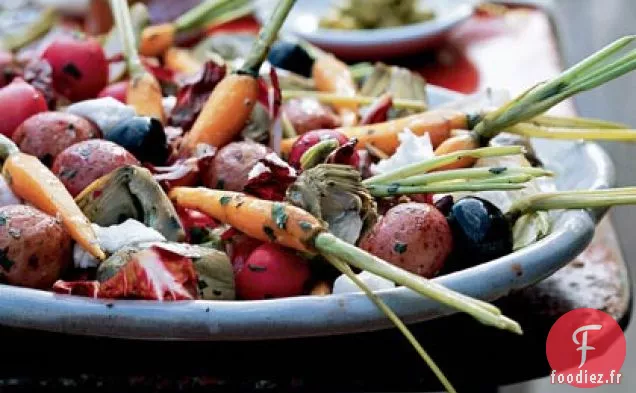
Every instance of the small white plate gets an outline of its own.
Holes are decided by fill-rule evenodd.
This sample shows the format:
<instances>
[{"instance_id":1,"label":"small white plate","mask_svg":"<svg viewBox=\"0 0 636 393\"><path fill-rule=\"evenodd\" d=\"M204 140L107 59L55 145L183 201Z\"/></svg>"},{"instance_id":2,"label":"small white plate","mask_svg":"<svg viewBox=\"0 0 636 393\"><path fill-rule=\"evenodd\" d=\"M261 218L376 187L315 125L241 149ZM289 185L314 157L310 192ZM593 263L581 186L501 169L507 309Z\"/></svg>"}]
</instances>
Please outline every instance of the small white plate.
<instances>
[{"instance_id":1,"label":"small white plate","mask_svg":"<svg viewBox=\"0 0 636 393\"><path fill-rule=\"evenodd\" d=\"M335 0L298 0L287 19L281 31L284 34L297 35L315 45L333 53L338 56L349 59L382 58L410 54L435 45L443 41L449 31L454 27L471 16L474 10L474 0L420 0L421 6L430 8L434 10L436 17L429 21L400 27L369 30L340 30L319 28L320 18L328 12ZM260 22L267 22L277 0L256 0L256 15Z\"/></svg>"}]
</instances>

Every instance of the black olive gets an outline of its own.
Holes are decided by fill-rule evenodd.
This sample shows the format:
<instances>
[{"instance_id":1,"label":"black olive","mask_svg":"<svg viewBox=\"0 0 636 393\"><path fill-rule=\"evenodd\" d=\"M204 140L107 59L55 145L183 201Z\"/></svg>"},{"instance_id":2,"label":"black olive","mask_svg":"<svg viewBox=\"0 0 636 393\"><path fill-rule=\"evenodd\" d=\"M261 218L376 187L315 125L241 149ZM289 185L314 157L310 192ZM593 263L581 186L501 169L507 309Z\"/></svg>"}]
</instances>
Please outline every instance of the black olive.
<instances>
[{"instance_id":1,"label":"black olive","mask_svg":"<svg viewBox=\"0 0 636 393\"><path fill-rule=\"evenodd\" d=\"M273 44L268 56L268 60L273 66L287 70L306 77L311 77L311 71L313 66L314 60L307 52L307 51L298 44L286 41L278 41Z\"/></svg>"},{"instance_id":2,"label":"black olive","mask_svg":"<svg viewBox=\"0 0 636 393\"><path fill-rule=\"evenodd\" d=\"M135 116L119 123L104 135L105 139L118 144L125 148L142 162L146 162L158 165L164 164L168 157L169 153L169 148L166 135L162 124L156 118Z\"/></svg>"},{"instance_id":3,"label":"black olive","mask_svg":"<svg viewBox=\"0 0 636 393\"><path fill-rule=\"evenodd\" d=\"M444 269L444 273L463 269L504 256L512 252L513 240L511 226L505 215L497 207L487 200L475 197L466 197L457 201L450 210L447 219L453 235L453 252Z\"/></svg>"}]
</instances>

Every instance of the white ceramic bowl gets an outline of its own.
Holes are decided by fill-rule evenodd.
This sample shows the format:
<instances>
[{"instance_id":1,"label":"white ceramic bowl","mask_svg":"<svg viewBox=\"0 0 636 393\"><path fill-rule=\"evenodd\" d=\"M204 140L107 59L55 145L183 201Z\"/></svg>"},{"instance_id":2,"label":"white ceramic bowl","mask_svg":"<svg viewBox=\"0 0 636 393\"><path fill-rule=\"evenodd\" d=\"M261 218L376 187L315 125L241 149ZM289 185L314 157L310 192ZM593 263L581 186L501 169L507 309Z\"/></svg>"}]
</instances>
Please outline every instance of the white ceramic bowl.
<instances>
[{"instance_id":1,"label":"white ceramic bowl","mask_svg":"<svg viewBox=\"0 0 636 393\"><path fill-rule=\"evenodd\" d=\"M351 31L319 28L319 19L327 12L331 5L331 0L298 0L291 12L281 31L285 34L297 35L310 42L340 57L348 59L379 58L410 54L438 44L443 41L452 28L472 15L474 7L472 0L421 0L422 4L434 10L436 14L436 18L430 21L400 27L369 30L355 30ZM256 14L261 22L266 21L277 0L256 0Z\"/></svg>"}]
</instances>

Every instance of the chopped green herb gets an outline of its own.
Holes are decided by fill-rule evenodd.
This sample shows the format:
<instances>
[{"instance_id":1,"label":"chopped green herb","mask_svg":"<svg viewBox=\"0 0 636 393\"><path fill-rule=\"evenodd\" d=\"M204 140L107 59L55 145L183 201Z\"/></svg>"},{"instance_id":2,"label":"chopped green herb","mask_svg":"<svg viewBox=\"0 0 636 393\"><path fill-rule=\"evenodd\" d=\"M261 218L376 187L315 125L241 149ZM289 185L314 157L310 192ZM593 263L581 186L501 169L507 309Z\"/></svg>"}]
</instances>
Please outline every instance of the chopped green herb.
<instances>
[{"instance_id":1,"label":"chopped green herb","mask_svg":"<svg viewBox=\"0 0 636 393\"><path fill-rule=\"evenodd\" d=\"M313 229L313 227L311 223L304 221L300 221L299 224L300 228L304 231L307 232Z\"/></svg>"},{"instance_id":2,"label":"chopped green herb","mask_svg":"<svg viewBox=\"0 0 636 393\"><path fill-rule=\"evenodd\" d=\"M407 244L400 242L396 242L394 245L394 251L400 254L401 254L407 251Z\"/></svg>"},{"instance_id":3,"label":"chopped green herb","mask_svg":"<svg viewBox=\"0 0 636 393\"><path fill-rule=\"evenodd\" d=\"M0 265L4 270L8 272L13 267L15 263L11 260L8 258L7 253L8 248L4 248L6 249L0 250Z\"/></svg>"},{"instance_id":4,"label":"chopped green herb","mask_svg":"<svg viewBox=\"0 0 636 393\"><path fill-rule=\"evenodd\" d=\"M289 217L285 210L285 206L280 203L274 203L272 209L272 217L276 224L278 228L282 229L286 228L287 221Z\"/></svg>"},{"instance_id":5,"label":"chopped green herb","mask_svg":"<svg viewBox=\"0 0 636 393\"><path fill-rule=\"evenodd\" d=\"M276 239L275 231L270 227L268 226L264 226L263 229L264 232L271 241L274 242Z\"/></svg>"},{"instance_id":6,"label":"chopped green herb","mask_svg":"<svg viewBox=\"0 0 636 393\"><path fill-rule=\"evenodd\" d=\"M64 168L59 174L58 176L64 179L68 179L68 180L72 179L77 175L78 171L75 169L70 169Z\"/></svg>"},{"instance_id":7,"label":"chopped green herb","mask_svg":"<svg viewBox=\"0 0 636 393\"><path fill-rule=\"evenodd\" d=\"M256 272L263 272L267 271L267 267L253 264L247 264L248 267L251 271Z\"/></svg>"},{"instance_id":8,"label":"chopped green herb","mask_svg":"<svg viewBox=\"0 0 636 393\"><path fill-rule=\"evenodd\" d=\"M231 197L227 196L222 196L224 197L221 197L219 201L220 201L221 205L224 206L231 202Z\"/></svg>"},{"instance_id":9,"label":"chopped green herb","mask_svg":"<svg viewBox=\"0 0 636 393\"><path fill-rule=\"evenodd\" d=\"M0 226L2 226L6 225L7 221L7 218L5 214L3 213L1 214L0 215Z\"/></svg>"},{"instance_id":10,"label":"chopped green herb","mask_svg":"<svg viewBox=\"0 0 636 393\"><path fill-rule=\"evenodd\" d=\"M208 287L208 284L203 280L198 280L198 287L201 291L202 290Z\"/></svg>"},{"instance_id":11,"label":"chopped green herb","mask_svg":"<svg viewBox=\"0 0 636 393\"><path fill-rule=\"evenodd\" d=\"M500 174L506 171L508 169L505 167L494 167L489 169L489 172L496 175Z\"/></svg>"}]
</instances>

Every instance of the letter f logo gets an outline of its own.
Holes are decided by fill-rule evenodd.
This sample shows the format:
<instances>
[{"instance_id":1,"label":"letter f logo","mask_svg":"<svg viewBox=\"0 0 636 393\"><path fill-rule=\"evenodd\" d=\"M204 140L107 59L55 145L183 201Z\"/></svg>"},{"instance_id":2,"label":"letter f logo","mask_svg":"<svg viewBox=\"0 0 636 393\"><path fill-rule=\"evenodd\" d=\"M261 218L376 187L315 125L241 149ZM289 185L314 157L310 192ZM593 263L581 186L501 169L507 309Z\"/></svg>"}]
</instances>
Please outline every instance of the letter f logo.
<instances>
[{"instance_id":1,"label":"letter f logo","mask_svg":"<svg viewBox=\"0 0 636 393\"><path fill-rule=\"evenodd\" d=\"M581 368L585 364L586 360L586 355L588 350L595 350L596 348L587 345L588 331L591 330L600 330L602 327L602 325L586 325L581 327L574 331L572 338L573 342L578 345L580 344L581 346L577 348L577 351L581 351L581 362L578 368ZM577 340L577 334L582 332L582 341L580 342Z\"/></svg>"}]
</instances>

